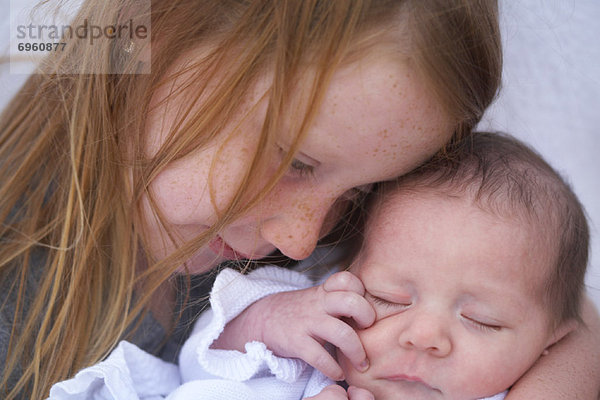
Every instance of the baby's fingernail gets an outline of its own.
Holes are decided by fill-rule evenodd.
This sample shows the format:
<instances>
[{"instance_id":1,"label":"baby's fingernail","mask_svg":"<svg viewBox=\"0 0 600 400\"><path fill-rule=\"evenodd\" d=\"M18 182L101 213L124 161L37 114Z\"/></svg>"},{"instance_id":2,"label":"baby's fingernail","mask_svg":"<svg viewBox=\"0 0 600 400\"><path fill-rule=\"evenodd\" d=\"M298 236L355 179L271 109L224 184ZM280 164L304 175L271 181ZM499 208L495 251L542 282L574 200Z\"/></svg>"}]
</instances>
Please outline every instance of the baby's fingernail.
<instances>
[{"instance_id":1,"label":"baby's fingernail","mask_svg":"<svg viewBox=\"0 0 600 400\"><path fill-rule=\"evenodd\" d=\"M359 367L359 371L363 372L367 370L369 367L369 363L368 359L365 359L364 361L360 363Z\"/></svg>"}]
</instances>

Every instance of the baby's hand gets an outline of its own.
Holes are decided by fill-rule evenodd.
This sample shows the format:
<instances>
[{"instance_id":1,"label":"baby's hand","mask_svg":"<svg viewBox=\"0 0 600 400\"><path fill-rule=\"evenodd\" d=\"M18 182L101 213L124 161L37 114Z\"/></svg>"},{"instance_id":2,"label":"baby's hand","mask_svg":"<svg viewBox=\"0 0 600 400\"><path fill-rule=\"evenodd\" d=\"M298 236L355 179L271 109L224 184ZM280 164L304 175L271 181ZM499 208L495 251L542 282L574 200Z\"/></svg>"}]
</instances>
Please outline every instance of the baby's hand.
<instances>
[{"instance_id":1,"label":"baby's hand","mask_svg":"<svg viewBox=\"0 0 600 400\"><path fill-rule=\"evenodd\" d=\"M323 389L318 395L304 399L307 400L374 400L374 396L367 390L359 388L352 386L350 386L347 393L341 386L335 385L330 385Z\"/></svg>"},{"instance_id":2,"label":"baby's hand","mask_svg":"<svg viewBox=\"0 0 600 400\"><path fill-rule=\"evenodd\" d=\"M341 368L335 360L323 347L324 343L328 342L340 349L359 371L368 369L368 361L360 339L354 329L340 318L351 318L357 328L366 328L375 321L375 312L370 304L365 300L363 283L350 272L343 271L332 275L322 285L302 290L275 294L264 299L264 303L260 305L262 318L262 340L277 356L301 358L333 380L343 380L344 376Z\"/></svg>"},{"instance_id":3,"label":"baby's hand","mask_svg":"<svg viewBox=\"0 0 600 400\"><path fill-rule=\"evenodd\" d=\"M344 376L341 368L335 360L322 346L328 342L339 348L359 371L365 371L368 367L368 361L363 347L355 330L340 318L351 318L355 326L361 329L369 326L375 321L375 311L364 297L364 288L361 281L351 273L345 271L331 275L324 284L306 289L279 293L268 296L254 303L235 319L229 323L222 335L212 347L243 349L243 343L253 340L261 341L275 354L282 357L299 358L311 365L333 380L343 380Z\"/></svg>"}]
</instances>

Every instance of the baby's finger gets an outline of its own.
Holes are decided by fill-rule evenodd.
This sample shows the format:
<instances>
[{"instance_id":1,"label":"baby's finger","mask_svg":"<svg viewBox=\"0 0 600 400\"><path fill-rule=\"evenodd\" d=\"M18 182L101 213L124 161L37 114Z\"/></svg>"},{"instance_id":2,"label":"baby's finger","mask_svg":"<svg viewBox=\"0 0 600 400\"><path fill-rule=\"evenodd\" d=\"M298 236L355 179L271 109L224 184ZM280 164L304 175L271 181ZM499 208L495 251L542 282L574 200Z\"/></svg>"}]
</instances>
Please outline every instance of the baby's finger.
<instances>
[{"instance_id":1,"label":"baby's finger","mask_svg":"<svg viewBox=\"0 0 600 400\"><path fill-rule=\"evenodd\" d=\"M341 290L342 291L349 291L354 292L362 296L364 295L365 291L364 287L360 279L350 272L348 271L342 271L332 275L327 279L323 285L323 289L328 292Z\"/></svg>"},{"instance_id":2,"label":"baby's finger","mask_svg":"<svg viewBox=\"0 0 600 400\"><path fill-rule=\"evenodd\" d=\"M360 388L353 386L349 386L348 391L348 399L351 400L373 400L375 399L372 393L369 391L365 389Z\"/></svg>"},{"instance_id":3,"label":"baby's finger","mask_svg":"<svg viewBox=\"0 0 600 400\"><path fill-rule=\"evenodd\" d=\"M330 343L337 347L350 361L358 371L364 372L368 369L369 365L364 349L358 335L352 327L337 318L329 318L324 320L319 324L311 327L311 333L317 338L321 339ZM325 373L322 369L321 372Z\"/></svg>"},{"instance_id":4,"label":"baby's finger","mask_svg":"<svg viewBox=\"0 0 600 400\"><path fill-rule=\"evenodd\" d=\"M343 372L341 368L331 354L325 349L323 345L319 343L313 338L308 337L298 344L299 354L299 359L300 358L315 368L334 381L340 381L345 379Z\"/></svg>"},{"instance_id":5,"label":"baby's finger","mask_svg":"<svg viewBox=\"0 0 600 400\"><path fill-rule=\"evenodd\" d=\"M345 390L341 386L335 385L329 385L322 390L318 395L307 398L304 400L347 400L348 396Z\"/></svg>"},{"instance_id":6,"label":"baby's finger","mask_svg":"<svg viewBox=\"0 0 600 400\"><path fill-rule=\"evenodd\" d=\"M324 303L324 309L327 314L337 317L345 317L352 318L359 329L364 329L372 325L376 318L376 313L371 304L363 297L357 293L341 291L333 291L325 294Z\"/></svg>"}]
</instances>

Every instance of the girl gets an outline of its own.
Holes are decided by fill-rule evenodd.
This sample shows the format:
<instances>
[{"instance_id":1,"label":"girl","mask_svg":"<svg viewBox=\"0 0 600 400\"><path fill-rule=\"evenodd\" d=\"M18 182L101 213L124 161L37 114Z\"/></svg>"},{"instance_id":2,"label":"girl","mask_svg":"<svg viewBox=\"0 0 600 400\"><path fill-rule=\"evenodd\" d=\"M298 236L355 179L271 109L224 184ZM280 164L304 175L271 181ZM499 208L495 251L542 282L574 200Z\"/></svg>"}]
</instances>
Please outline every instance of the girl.
<instances>
[{"instance_id":1,"label":"girl","mask_svg":"<svg viewBox=\"0 0 600 400\"><path fill-rule=\"evenodd\" d=\"M0 121L0 203L1 357L5 359L2 381L3 398L44 398L51 384L103 358L123 336L165 358L171 358L167 337L184 323L174 304L186 300L189 290L177 293L170 277L208 272L226 259L261 259L276 249L292 259L308 257L320 237L331 230L353 200L372 183L406 173L430 157L452 138L469 133L497 92L501 63L496 4L492 1L334 1L300 0L263 1L183 0L145 2L140 0L86 1L72 25L113 26L150 19L151 41L109 33L93 43L74 37L63 39L66 48L50 54L5 110ZM582 339L556 356L553 364L529 374L537 378L556 374L568 351L587 345ZM549 389L525 386L522 399ZM589 370L590 361L575 372ZM574 388L583 393L590 388Z\"/></svg>"}]
</instances>

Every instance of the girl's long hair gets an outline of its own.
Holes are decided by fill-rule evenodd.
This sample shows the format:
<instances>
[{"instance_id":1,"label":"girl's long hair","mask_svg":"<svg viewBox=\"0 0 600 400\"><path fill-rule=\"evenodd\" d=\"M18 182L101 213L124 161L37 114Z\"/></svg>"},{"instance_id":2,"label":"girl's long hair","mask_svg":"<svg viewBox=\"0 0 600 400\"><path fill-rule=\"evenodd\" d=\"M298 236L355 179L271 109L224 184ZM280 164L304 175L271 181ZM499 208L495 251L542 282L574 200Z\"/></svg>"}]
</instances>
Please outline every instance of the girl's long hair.
<instances>
[{"instance_id":1,"label":"girl's long hair","mask_svg":"<svg viewBox=\"0 0 600 400\"><path fill-rule=\"evenodd\" d=\"M457 136L470 132L496 94L500 81L501 57L496 2L477 0L276 0L153 0L149 9L139 0L89 0L80 7L73 26L87 18L105 26L129 18L148 17L151 22L151 56L146 45L129 52L131 42L101 39L96 46L86 46L80 41L68 39L65 51L48 56L0 116L0 245L1 313L12 328L0 388L1 398L45 399L51 385L104 358L119 340L134 330L155 290L198 248L208 242L216 232L257 204L283 175L320 104L331 76L339 65L385 37L397 35L400 52L409 44L409 56L455 119ZM149 185L167 165L212 141L239 109L258 78L268 71L270 79L267 110L258 147L239 189L214 226L190 243L177 243L179 250L162 260L153 260L144 251L146 239L140 226L141 199L146 197L154 205ZM306 73L310 65L310 79L304 79L310 98L296 125L296 140L282 164L258 194L247 195L264 169L270 143L275 139L288 105L285 97ZM157 154L145 155L145 124L154 92L171 88L171 99L183 95L188 106L178 110L177 119ZM178 71L171 70L174 60L184 60L191 54L198 54ZM151 74L137 74L141 64L150 62ZM154 206L154 217L162 221L161 212ZM78 73L99 69L107 73ZM178 88L170 87L177 78Z\"/></svg>"}]
</instances>

